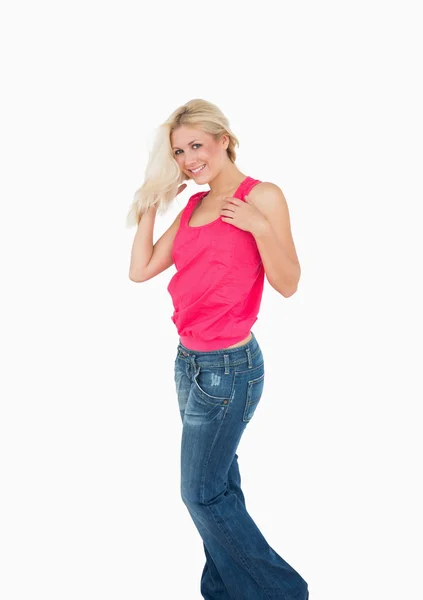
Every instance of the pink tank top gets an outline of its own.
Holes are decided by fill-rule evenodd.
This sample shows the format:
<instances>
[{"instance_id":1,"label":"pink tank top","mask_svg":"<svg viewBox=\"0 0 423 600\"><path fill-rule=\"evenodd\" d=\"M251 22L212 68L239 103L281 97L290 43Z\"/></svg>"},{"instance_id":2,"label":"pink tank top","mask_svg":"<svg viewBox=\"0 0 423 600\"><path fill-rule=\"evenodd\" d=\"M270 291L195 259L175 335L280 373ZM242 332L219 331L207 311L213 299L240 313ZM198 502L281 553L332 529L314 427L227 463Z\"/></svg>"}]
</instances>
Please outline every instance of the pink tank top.
<instances>
[{"instance_id":1,"label":"pink tank top","mask_svg":"<svg viewBox=\"0 0 423 600\"><path fill-rule=\"evenodd\" d=\"M171 318L176 326L182 344L191 350L208 351L221 349L235 344L247 337L253 324L257 321L264 287L264 269L254 236L250 233L222 220L220 216L213 222L200 226L192 227L187 224L196 205L209 191L202 191L191 196L181 216L180 223L173 245L172 254L177 271L171 279L167 288L172 298L174 312ZM247 176L232 196L242 200L259 181Z\"/></svg>"}]
</instances>

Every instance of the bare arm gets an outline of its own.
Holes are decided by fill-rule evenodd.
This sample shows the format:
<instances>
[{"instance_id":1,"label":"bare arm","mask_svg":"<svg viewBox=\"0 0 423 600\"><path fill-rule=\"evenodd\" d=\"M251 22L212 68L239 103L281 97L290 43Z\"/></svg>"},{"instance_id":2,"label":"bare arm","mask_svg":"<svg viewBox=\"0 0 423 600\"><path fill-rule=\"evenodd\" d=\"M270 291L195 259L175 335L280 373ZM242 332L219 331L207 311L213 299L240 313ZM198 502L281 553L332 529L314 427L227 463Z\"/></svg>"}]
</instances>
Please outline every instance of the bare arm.
<instances>
[{"instance_id":1,"label":"bare arm","mask_svg":"<svg viewBox=\"0 0 423 600\"><path fill-rule=\"evenodd\" d=\"M133 282L143 282L154 277L168 268L173 264L172 252L173 242L179 227L180 219L182 213L184 209L180 211L172 224L156 242L153 247L153 232L156 213L156 207L151 207L142 217L139 223L132 247L129 277Z\"/></svg>"}]
</instances>

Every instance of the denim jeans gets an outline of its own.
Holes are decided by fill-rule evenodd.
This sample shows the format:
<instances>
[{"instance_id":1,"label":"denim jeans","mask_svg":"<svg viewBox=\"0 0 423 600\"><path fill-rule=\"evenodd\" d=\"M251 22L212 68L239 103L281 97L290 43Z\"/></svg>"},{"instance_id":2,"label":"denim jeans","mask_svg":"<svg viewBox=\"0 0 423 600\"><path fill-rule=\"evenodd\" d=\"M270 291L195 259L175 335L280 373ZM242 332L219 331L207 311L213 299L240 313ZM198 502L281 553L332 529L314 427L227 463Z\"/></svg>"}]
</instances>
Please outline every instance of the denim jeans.
<instances>
[{"instance_id":1,"label":"denim jeans","mask_svg":"<svg viewBox=\"0 0 423 600\"><path fill-rule=\"evenodd\" d=\"M192 351L179 342L175 362L175 382L182 422L181 455L181 496L202 539L206 559L200 586L202 597L208 600L259 600L263 599L304 600L309 599L307 582L268 544L247 510L241 486L237 449L241 436L256 411L264 389L264 361L262 352L254 333L248 343L235 348L211 351Z\"/></svg>"}]
</instances>

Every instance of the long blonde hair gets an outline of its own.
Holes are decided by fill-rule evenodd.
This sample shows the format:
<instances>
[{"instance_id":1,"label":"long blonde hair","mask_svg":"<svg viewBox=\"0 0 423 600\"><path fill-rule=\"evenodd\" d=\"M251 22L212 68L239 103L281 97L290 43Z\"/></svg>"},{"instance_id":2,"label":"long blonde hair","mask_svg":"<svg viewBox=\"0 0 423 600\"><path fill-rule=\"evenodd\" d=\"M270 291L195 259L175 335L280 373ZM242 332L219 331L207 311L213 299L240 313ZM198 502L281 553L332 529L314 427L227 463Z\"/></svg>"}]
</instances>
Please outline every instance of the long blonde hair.
<instances>
[{"instance_id":1,"label":"long blonde hair","mask_svg":"<svg viewBox=\"0 0 423 600\"><path fill-rule=\"evenodd\" d=\"M217 140L224 134L228 135L230 139L227 153L230 160L235 163L236 157L235 146L239 146L239 141L230 129L228 120L219 108L212 103L202 99L193 99L176 109L163 124L158 127L156 135L145 171L144 182L140 188L135 192L134 198L127 216L126 227L131 227L138 224L143 214L153 205L157 205L157 212L164 215L172 201L176 197L179 185L191 177L183 173L173 155L170 141L172 132L182 125L193 126L213 136Z\"/></svg>"}]
</instances>

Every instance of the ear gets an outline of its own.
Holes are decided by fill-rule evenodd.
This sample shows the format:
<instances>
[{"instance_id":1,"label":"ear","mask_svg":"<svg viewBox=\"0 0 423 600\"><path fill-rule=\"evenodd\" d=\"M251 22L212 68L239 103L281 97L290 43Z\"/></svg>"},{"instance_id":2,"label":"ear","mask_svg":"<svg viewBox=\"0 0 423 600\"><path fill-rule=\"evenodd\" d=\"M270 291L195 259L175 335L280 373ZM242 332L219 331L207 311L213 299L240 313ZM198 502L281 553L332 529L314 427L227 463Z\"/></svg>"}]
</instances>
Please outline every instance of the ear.
<instances>
[{"instance_id":1,"label":"ear","mask_svg":"<svg viewBox=\"0 0 423 600\"><path fill-rule=\"evenodd\" d=\"M223 142L223 146L226 151L229 145L230 139L228 135L227 134L223 134L221 140Z\"/></svg>"}]
</instances>

